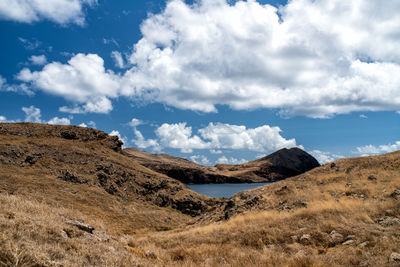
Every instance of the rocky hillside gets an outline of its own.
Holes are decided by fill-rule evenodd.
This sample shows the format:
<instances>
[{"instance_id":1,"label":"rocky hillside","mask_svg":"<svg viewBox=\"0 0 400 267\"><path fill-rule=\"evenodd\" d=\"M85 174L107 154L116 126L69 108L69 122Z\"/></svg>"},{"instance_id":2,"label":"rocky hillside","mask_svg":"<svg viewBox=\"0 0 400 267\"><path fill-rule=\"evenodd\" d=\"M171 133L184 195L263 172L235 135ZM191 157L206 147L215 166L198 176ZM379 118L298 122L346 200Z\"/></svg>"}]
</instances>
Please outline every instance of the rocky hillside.
<instances>
[{"instance_id":1,"label":"rocky hillside","mask_svg":"<svg viewBox=\"0 0 400 267\"><path fill-rule=\"evenodd\" d=\"M150 244L158 249L154 251L159 257L159 261L171 266L175 263L185 266L201 265L218 266L377 266L400 266L400 151L390 154L379 156L344 159L319 167L300 175L248 191L238 193L232 197L227 205L202 215L193 227L168 233L153 233L134 242L133 246L142 247ZM181 246L184 239L185 245Z\"/></svg>"},{"instance_id":2,"label":"rocky hillside","mask_svg":"<svg viewBox=\"0 0 400 267\"><path fill-rule=\"evenodd\" d=\"M208 209L215 201L192 191L183 184L176 180L152 171L142 166L133 160L121 154L121 143L117 137L112 137L101 131L92 129L74 126L56 126L27 123L14 124L0 123L0 162L1 166L0 183L0 191L5 191L11 194L21 191L35 190L42 192L49 182L59 184L60 188L65 184L85 185L85 187L97 187L112 196L116 196L124 200L147 201L161 207L170 207L186 214L195 216ZM25 177L27 172L33 177L47 177L42 179Z\"/></svg>"},{"instance_id":3,"label":"rocky hillside","mask_svg":"<svg viewBox=\"0 0 400 267\"><path fill-rule=\"evenodd\" d=\"M400 266L400 151L379 156L344 159L315 168L305 173L252 190L238 193L228 200L217 200L196 194L180 182L144 167L120 152L120 141L100 131L78 127L31 124L0 124L0 265L9 266L378 266ZM254 162L256 167L264 161L277 161L283 166L295 166L301 171L301 161L295 161L285 150Z\"/></svg>"},{"instance_id":4,"label":"rocky hillside","mask_svg":"<svg viewBox=\"0 0 400 267\"><path fill-rule=\"evenodd\" d=\"M280 180L300 174L319 166L318 161L313 157L304 151L298 148L286 149L282 149L260 159L240 165L235 165L219 164L213 167L203 166L187 160L163 154L152 154L132 148L124 149L123 153L138 162L142 165L155 171L176 179L188 184L191 183L197 184L210 183L240 183L267 182Z\"/></svg>"}]
</instances>

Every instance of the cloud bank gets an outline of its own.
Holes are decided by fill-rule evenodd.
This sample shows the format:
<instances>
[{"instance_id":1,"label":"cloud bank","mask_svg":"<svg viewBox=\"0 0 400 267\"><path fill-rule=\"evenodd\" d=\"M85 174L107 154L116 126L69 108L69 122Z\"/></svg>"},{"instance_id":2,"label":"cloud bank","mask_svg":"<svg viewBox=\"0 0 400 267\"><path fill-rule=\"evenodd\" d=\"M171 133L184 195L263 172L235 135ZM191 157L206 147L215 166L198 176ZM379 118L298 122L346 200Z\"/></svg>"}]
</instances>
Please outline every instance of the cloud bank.
<instances>
[{"instance_id":1,"label":"cloud bank","mask_svg":"<svg viewBox=\"0 0 400 267\"><path fill-rule=\"evenodd\" d=\"M234 150L244 150L260 152L269 152L286 147L287 148L296 147L296 139L286 139L280 135L281 129L278 127L272 127L265 125L255 128L247 128L243 126L219 123L211 123L207 126L198 130L198 134L193 134L192 127L188 126L184 123L170 124L164 123L154 131L158 139L152 139L146 140L140 132L134 127L136 138L133 142L140 148L152 148L158 150L162 148L167 148L180 149L182 153L192 153L194 149L208 149L212 151L223 149Z\"/></svg>"},{"instance_id":2,"label":"cloud bank","mask_svg":"<svg viewBox=\"0 0 400 267\"><path fill-rule=\"evenodd\" d=\"M112 108L111 99L122 96L138 100L147 100L159 102L182 109L206 112L217 112L217 105L226 105L233 109L244 110L260 108L277 109L282 116L295 116L300 115L316 118L324 118L355 111L400 110L400 29L400 1L356 0L352 1L330 0L293 0L279 9L267 4L263 5L254 0L238 1L232 5L223 0L206 0L190 5L180 0L171 0L160 14L151 15L142 23L141 30L143 37L135 45L128 62L131 67L123 73L117 75L104 68L102 59L96 55L75 55L67 64L51 63L38 72L31 72L25 68L19 75L22 81L28 82L40 90L61 96L71 101L76 100L82 107L64 111L97 112L108 113ZM115 56L118 65L123 63ZM54 78L49 74L59 73ZM104 83L103 90L98 87ZM91 79L95 74L98 79Z\"/></svg>"},{"instance_id":3,"label":"cloud bank","mask_svg":"<svg viewBox=\"0 0 400 267\"><path fill-rule=\"evenodd\" d=\"M372 145L368 145L360 147L357 147L357 154L365 155L369 155L382 154L393 152L399 150L400 150L400 141L398 141L393 144L382 145L376 146Z\"/></svg>"},{"instance_id":4,"label":"cloud bank","mask_svg":"<svg viewBox=\"0 0 400 267\"><path fill-rule=\"evenodd\" d=\"M43 20L49 20L62 25L71 23L83 26L85 23L84 7L87 6L91 7L97 4L97 0L21 0L2 0L0 3L0 19L6 20L10 20L25 23L31 23Z\"/></svg>"}]
</instances>

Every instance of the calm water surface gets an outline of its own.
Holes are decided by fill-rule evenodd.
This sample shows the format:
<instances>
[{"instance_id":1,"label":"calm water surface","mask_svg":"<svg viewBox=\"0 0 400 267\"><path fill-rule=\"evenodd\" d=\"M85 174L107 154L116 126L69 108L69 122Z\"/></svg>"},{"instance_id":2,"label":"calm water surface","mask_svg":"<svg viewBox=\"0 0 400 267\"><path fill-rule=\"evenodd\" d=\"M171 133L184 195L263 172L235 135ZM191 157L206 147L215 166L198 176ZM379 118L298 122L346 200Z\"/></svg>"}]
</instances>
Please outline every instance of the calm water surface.
<instances>
[{"instance_id":1,"label":"calm water surface","mask_svg":"<svg viewBox=\"0 0 400 267\"><path fill-rule=\"evenodd\" d=\"M243 183L239 184L188 184L187 186L193 190L194 191L207 196L220 198L224 197L228 198L238 192L247 190L262 186L263 186L270 183Z\"/></svg>"}]
</instances>

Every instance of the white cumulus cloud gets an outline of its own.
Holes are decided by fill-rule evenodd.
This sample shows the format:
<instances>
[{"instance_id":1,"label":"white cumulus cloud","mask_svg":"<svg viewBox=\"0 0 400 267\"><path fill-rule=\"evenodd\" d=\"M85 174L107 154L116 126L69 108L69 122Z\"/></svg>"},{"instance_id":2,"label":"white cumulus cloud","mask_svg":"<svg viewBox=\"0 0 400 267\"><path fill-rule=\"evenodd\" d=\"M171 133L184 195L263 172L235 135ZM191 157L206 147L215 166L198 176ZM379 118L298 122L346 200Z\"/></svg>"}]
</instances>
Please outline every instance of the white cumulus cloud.
<instances>
[{"instance_id":1,"label":"white cumulus cloud","mask_svg":"<svg viewBox=\"0 0 400 267\"><path fill-rule=\"evenodd\" d=\"M134 118L127 124L132 127L136 127L143 124L143 122L141 120Z\"/></svg>"},{"instance_id":2,"label":"white cumulus cloud","mask_svg":"<svg viewBox=\"0 0 400 267\"><path fill-rule=\"evenodd\" d=\"M210 165L210 162L206 156L202 155L193 155L189 157L191 161L192 161L199 164L206 165Z\"/></svg>"},{"instance_id":3,"label":"white cumulus cloud","mask_svg":"<svg viewBox=\"0 0 400 267\"><path fill-rule=\"evenodd\" d=\"M234 149L238 150L240 149L260 152L264 152L276 150L286 147L287 148L296 147L296 143L295 139L286 139L280 135L282 130L278 127L270 127L269 125L265 125L255 128L251 128L249 129L244 126L235 125L219 123L210 123L207 127L200 129L199 132L204 139L209 140L209 146L215 149Z\"/></svg>"},{"instance_id":4,"label":"white cumulus cloud","mask_svg":"<svg viewBox=\"0 0 400 267\"><path fill-rule=\"evenodd\" d=\"M216 111L215 104L225 104L235 109L278 108L283 116L303 115L314 117L328 117L334 114L363 110L398 110L400 106L400 49L400 17L397 12L400 8L400 1L372 1L310 0L293 0L279 10L267 4L263 5L253 0L236 2L233 6L224 1L203 1L190 5L180 0L171 0L162 13L150 16L141 26L143 38L137 43L129 61L137 66L126 74L139 94L152 92L154 99L179 108L211 112Z\"/></svg>"},{"instance_id":5,"label":"white cumulus cloud","mask_svg":"<svg viewBox=\"0 0 400 267\"><path fill-rule=\"evenodd\" d=\"M317 159L320 164L326 164L326 163L334 161L341 158L344 158L344 156L322 151L318 150L313 150L308 152L309 153L314 157Z\"/></svg>"},{"instance_id":6,"label":"white cumulus cloud","mask_svg":"<svg viewBox=\"0 0 400 267\"><path fill-rule=\"evenodd\" d=\"M25 114L25 121L28 122L40 123L42 122L41 117L41 111L40 109L35 107L33 105L29 107L22 107L22 109Z\"/></svg>"},{"instance_id":7,"label":"white cumulus cloud","mask_svg":"<svg viewBox=\"0 0 400 267\"><path fill-rule=\"evenodd\" d=\"M242 164L248 162L246 159L240 159L234 158L232 157L228 158L224 156L221 156L221 157L217 159L216 163L221 164L228 164L237 165Z\"/></svg>"},{"instance_id":8,"label":"white cumulus cloud","mask_svg":"<svg viewBox=\"0 0 400 267\"><path fill-rule=\"evenodd\" d=\"M244 110L259 108L278 109L282 116L294 116L301 115L317 118L324 118L356 111L400 110L400 15L400 1L356 0L352 1L332 0L293 0L278 9L268 4L261 4L254 0L240 1L230 4L223 0L201 0L191 5L181 0L170 0L161 13L150 15L141 25L142 39L136 43L128 61L132 67L119 75L105 69L103 59L97 55L74 55L66 65L56 62L47 64L41 71L35 72L25 69L18 74L20 80L48 93L60 96L82 106L63 107L73 113L94 112L108 113L112 108L111 99L123 96L139 101L148 100L162 103L179 108L207 112L217 112L217 105L226 105L233 109ZM116 63L121 66L120 53L115 51Z\"/></svg>"},{"instance_id":9,"label":"white cumulus cloud","mask_svg":"<svg viewBox=\"0 0 400 267\"><path fill-rule=\"evenodd\" d=\"M153 139L145 139L141 132L135 128L134 129L134 133L136 138L131 141L138 147L142 149L151 148L152 148L153 151L160 151L161 149L161 148L157 140Z\"/></svg>"},{"instance_id":10,"label":"white cumulus cloud","mask_svg":"<svg viewBox=\"0 0 400 267\"><path fill-rule=\"evenodd\" d=\"M28 59L30 60L32 64L39 65L45 65L47 63L47 59L45 55L41 55L37 56L33 55Z\"/></svg>"},{"instance_id":11,"label":"white cumulus cloud","mask_svg":"<svg viewBox=\"0 0 400 267\"><path fill-rule=\"evenodd\" d=\"M48 121L43 121L42 119L41 110L32 105L29 107L22 107L22 111L25 113L25 117L24 121L27 122L42 123L46 123L54 125L70 125L71 123L70 118L64 118L54 117Z\"/></svg>"},{"instance_id":12,"label":"white cumulus cloud","mask_svg":"<svg viewBox=\"0 0 400 267\"><path fill-rule=\"evenodd\" d=\"M196 135L192 136L192 129L190 126L186 127L186 123L170 124L164 123L156 130L156 134L160 140L160 144L164 147L180 149L184 153L192 153L193 149L202 149L209 148L209 144L205 143L200 137Z\"/></svg>"},{"instance_id":13,"label":"white cumulus cloud","mask_svg":"<svg viewBox=\"0 0 400 267\"><path fill-rule=\"evenodd\" d=\"M272 127L265 125L255 128L247 128L243 126L218 123L211 123L207 126L198 130L198 134L193 134L192 128L185 123L179 123L173 124L163 123L155 132L158 139L150 142L143 137L142 134L135 129L135 133L140 143L143 143L142 148L151 146L151 143L166 148L180 149L182 153L192 153L194 149L210 149L210 153L217 154L221 153L221 149L238 150L244 150L262 152L270 152L284 147L289 148L297 146L295 139L286 139L280 135L281 129L278 127Z\"/></svg>"},{"instance_id":14,"label":"white cumulus cloud","mask_svg":"<svg viewBox=\"0 0 400 267\"><path fill-rule=\"evenodd\" d=\"M71 123L69 118L61 118L55 117L51 119L46 123L50 124L55 125L70 125Z\"/></svg>"},{"instance_id":15,"label":"white cumulus cloud","mask_svg":"<svg viewBox=\"0 0 400 267\"><path fill-rule=\"evenodd\" d=\"M17 78L24 82L29 83L47 93L63 97L68 100L76 104L76 106L70 107L61 107L60 111L74 113L84 113L88 112L101 113L109 113L112 109L112 104L109 98L114 98L118 96L118 91L119 85L118 78L113 72L104 70L104 62L102 58L94 54L77 54L68 61L68 64L62 64L58 62L49 63L44 67L42 71L36 71L32 72L26 68L18 74ZM83 106L78 106L80 104Z\"/></svg>"},{"instance_id":16,"label":"white cumulus cloud","mask_svg":"<svg viewBox=\"0 0 400 267\"><path fill-rule=\"evenodd\" d=\"M368 145L360 147L357 147L357 154L366 155L382 154L387 153L393 152L399 150L400 150L400 141L397 141L393 144L381 145L377 146L373 145Z\"/></svg>"},{"instance_id":17,"label":"white cumulus cloud","mask_svg":"<svg viewBox=\"0 0 400 267\"><path fill-rule=\"evenodd\" d=\"M97 4L97 0L50 0L52 1L44 0L2 0L0 3L0 19L28 23L36 22L42 20L49 20L62 25L71 23L83 26L85 23L84 7L87 6L91 7Z\"/></svg>"}]
</instances>

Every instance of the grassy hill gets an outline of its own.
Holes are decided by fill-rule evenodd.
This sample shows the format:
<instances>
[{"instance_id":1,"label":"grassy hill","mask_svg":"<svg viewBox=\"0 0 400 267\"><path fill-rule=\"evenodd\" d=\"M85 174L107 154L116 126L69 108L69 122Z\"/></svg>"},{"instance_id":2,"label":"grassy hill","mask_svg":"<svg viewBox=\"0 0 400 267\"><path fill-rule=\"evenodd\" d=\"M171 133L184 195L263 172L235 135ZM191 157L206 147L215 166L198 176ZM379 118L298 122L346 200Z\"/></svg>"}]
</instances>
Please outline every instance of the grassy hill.
<instances>
[{"instance_id":1,"label":"grassy hill","mask_svg":"<svg viewBox=\"0 0 400 267\"><path fill-rule=\"evenodd\" d=\"M0 124L0 265L9 266L400 266L400 248L400 152L380 156L344 159L319 167L301 175L249 191L239 193L228 200L213 199L197 194L178 181L145 168L131 158L121 154L119 140L100 131L72 126L54 126L35 124Z\"/></svg>"}]
</instances>

